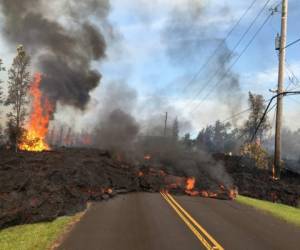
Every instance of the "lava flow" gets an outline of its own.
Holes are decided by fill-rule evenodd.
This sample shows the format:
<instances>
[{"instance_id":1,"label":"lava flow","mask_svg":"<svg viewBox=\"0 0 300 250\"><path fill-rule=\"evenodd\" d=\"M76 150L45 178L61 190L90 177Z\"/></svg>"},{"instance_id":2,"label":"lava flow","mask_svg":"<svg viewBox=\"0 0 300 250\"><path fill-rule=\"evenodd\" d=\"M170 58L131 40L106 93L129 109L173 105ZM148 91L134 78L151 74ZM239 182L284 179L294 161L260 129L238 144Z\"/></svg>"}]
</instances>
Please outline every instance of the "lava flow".
<instances>
[{"instance_id":1,"label":"lava flow","mask_svg":"<svg viewBox=\"0 0 300 250\"><path fill-rule=\"evenodd\" d=\"M19 145L19 150L29 151L42 152L40 151L51 150L45 139L47 135L50 116L53 110L52 106L48 99L49 98L44 97L40 89L40 85L42 80L42 76L40 73L36 73L34 79L34 80L30 87L30 94L32 98L32 103L31 112L26 127L26 131L23 136L20 144Z\"/></svg>"},{"instance_id":2,"label":"lava flow","mask_svg":"<svg viewBox=\"0 0 300 250\"><path fill-rule=\"evenodd\" d=\"M199 192L194 190L196 182L196 181L195 177L191 177L187 179L186 182L185 193L186 193L192 196L196 196L199 195Z\"/></svg>"}]
</instances>

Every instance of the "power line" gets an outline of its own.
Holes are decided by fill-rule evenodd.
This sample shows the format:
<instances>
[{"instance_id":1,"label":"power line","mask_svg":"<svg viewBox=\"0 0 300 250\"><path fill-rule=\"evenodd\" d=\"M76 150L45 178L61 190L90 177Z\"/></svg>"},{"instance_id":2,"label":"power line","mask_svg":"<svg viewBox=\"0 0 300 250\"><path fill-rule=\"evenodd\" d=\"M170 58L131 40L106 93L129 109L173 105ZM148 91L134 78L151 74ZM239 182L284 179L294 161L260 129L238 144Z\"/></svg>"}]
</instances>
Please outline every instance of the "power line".
<instances>
[{"instance_id":1,"label":"power line","mask_svg":"<svg viewBox=\"0 0 300 250\"><path fill-rule=\"evenodd\" d=\"M254 133L250 141L251 142L253 141L260 127L265 120L267 114L271 112L276 106L277 108L277 103L275 103L270 109L269 106L268 106L261 119L257 127L256 128Z\"/></svg>"},{"instance_id":2,"label":"power line","mask_svg":"<svg viewBox=\"0 0 300 250\"><path fill-rule=\"evenodd\" d=\"M240 59L250 46L260 32L269 20L272 15L270 14L269 14L262 24L252 37L245 47L236 59L231 65L228 69L222 76L220 80L211 88L211 90L201 101L192 111L192 113L199 108L200 105L208 98L215 88L217 88L222 82L235 65Z\"/></svg>"},{"instance_id":3,"label":"power line","mask_svg":"<svg viewBox=\"0 0 300 250\"><path fill-rule=\"evenodd\" d=\"M185 86L183 90L183 91L187 91L186 90L198 77L209 64L218 52L226 42L229 37L239 25L244 18L253 7L257 0L254 0L250 5L245 11L239 19L233 26L224 39L222 39L222 40L217 47L212 53L206 61L202 66Z\"/></svg>"},{"instance_id":4,"label":"power line","mask_svg":"<svg viewBox=\"0 0 300 250\"><path fill-rule=\"evenodd\" d=\"M257 127L256 128L255 132L252 137L250 141L253 141L261 125L264 120L266 115L271 111L269 110L272 103L274 99L278 98L280 96L298 95L300 94L300 91L287 91L285 92L279 93L275 95L270 99L269 103L266 108L264 113ZM272 107L273 108L275 105ZM277 103L276 104L277 106Z\"/></svg>"},{"instance_id":5,"label":"power line","mask_svg":"<svg viewBox=\"0 0 300 250\"><path fill-rule=\"evenodd\" d=\"M292 42L285 47L286 48L287 48L299 42L300 42L300 39L295 40L297 41Z\"/></svg>"},{"instance_id":6,"label":"power line","mask_svg":"<svg viewBox=\"0 0 300 250\"><path fill-rule=\"evenodd\" d=\"M290 64L288 62L286 58L285 60L286 64L286 68L292 76L292 77L289 76L290 83L289 84L286 89L289 90L289 88L293 83L296 86L300 86L300 82L298 78L293 71ZM293 80L294 78L297 82L296 84ZM277 53L278 58L279 60L279 53Z\"/></svg>"},{"instance_id":7,"label":"power line","mask_svg":"<svg viewBox=\"0 0 300 250\"><path fill-rule=\"evenodd\" d=\"M247 109L242 111L236 114L235 114L232 116L228 118L227 118L221 122L223 123L227 122L233 119L234 118L238 117L244 114L249 112L250 110L251 112L251 108L249 108Z\"/></svg>"},{"instance_id":8,"label":"power line","mask_svg":"<svg viewBox=\"0 0 300 250\"><path fill-rule=\"evenodd\" d=\"M267 0L266 2L259 12L255 17L241 37L235 45L234 47L226 58L226 60L230 60L235 54L235 51L239 46L243 40L249 32L254 25L258 19L263 13L263 11L264 11L271 0ZM195 99L205 91L205 90L208 86L214 79L215 77L221 73L222 69L219 68L209 79L204 87L197 92L193 99ZM235 60L234 64L240 59L241 55L242 54L240 54L237 59L238 60ZM233 65L232 65L228 71L227 70L226 75L228 74L231 69ZM186 105L189 106L192 101L191 101ZM267 17L269 18L272 16L270 15Z\"/></svg>"},{"instance_id":9,"label":"power line","mask_svg":"<svg viewBox=\"0 0 300 250\"><path fill-rule=\"evenodd\" d=\"M245 136L248 132L249 131L244 131L238 138L237 140L239 140ZM272 111L275 107L276 105L277 107L277 103L273 106L272 107L272 108L267 111L267 114ZM245 144L247 141L248 140L245 140ZM264 101L267 102L269 101ZM275 120L275 115L274 118ZM254 136L255 138L255 135Z\"/></svg>"},{"instance_id":10,"label":"power line","mask_svg":"<svg viewBox=\"0 0 300 250\"><path fill-rule=\"evenodd\" d=\"M252 110L250 109L252 108L248 108L248 109L241 111L235 114L230 117L229 117L222 121L222 123L232 120L232 119L240 116ZM266 100L262 103L267 103L271 100L269 98L268 100Z\"/></svg>"},{"instance_id":11,"label":"power line","mask_svg":"<svg viewBox=\"0 0 300 250\"><path fill-rule=\"evenodd\" d=\"M269 137L273 136L272 135L272 127L273 129L275 125L276 113L276 109L275 112L274 112L271 124L270 132ZM277 107L277 102L275 106Z\"/></svg>"},{"instance_id":12,"label":"power line","mask_svg":"<svg viewBox=\"0 0 300 250\"><path fill-rule=\"evenodd\" d=\"M298 78L293 71L290 65L287 61L286 59L286 68L287 68L289 72L292 76L297 82L297 84L295 84L292 80L292 84L293 82L295 86L300 86L300 82Z\"/></svg>"},{"instance_id":13,"label":"power line","mask_svg":"<svg viewBox=\"0 0 300 250\"><path fill-rule=\"evenodd\" d=\"M217 53L222 47L226 42L227 40L245 17L248 13L253 7L257 0L253 0L249 6L238 20L232 27L227 34L225 38L223 38L215 50L213 51L205 62L197 72L193 75L189 81L187 81L187 82L182 90L184 92L186 91L188 87L192 84L209 64L216 55ZM170 82L168 85L160 89L163 91L168 88L171 84Z\"/></svg>"}]
</instances>

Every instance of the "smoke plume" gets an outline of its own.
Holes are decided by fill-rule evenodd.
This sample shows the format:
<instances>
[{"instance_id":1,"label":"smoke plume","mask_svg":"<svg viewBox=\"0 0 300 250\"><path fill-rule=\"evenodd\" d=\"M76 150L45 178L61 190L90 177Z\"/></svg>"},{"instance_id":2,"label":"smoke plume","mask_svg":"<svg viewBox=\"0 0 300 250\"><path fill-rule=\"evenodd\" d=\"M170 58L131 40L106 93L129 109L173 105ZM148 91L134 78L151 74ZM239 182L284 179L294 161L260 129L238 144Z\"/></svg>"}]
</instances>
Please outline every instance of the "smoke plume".
<instances>
[{"instance_id":1,"label":"smoke plume","mask_svg":"<svg viewBox=\"0 0 300 250\"><path fill-rule=\"evenodd\" d=\"M93 142L95 146L104 149L108 149L115 152L132 153L133 145L137 138L140 127L134 116L134 109L137 104L137 94L135 90L130 87L123 81L118 81L116 82L110 82L109 85L102 89L101 96L101 101L98 105L96 113L97 113L97 118L95 122L95 127L93 133Z\"/></svg>"},{"instance_id":2,"label":"smoke plume","mask_svg":"<svg viewBox=\"0 0 300 250\"><path fill-rule=\"evenodd\" d=\"M229 69L234 54L223 40L215 34L224 34L223 30L229 29L223 25L226 20L230 20L229 16L230 12L229 8L225 5L219 9L217 13L212 14L207 4L202 1L194 0L184 0L184 4L174 7L167 20L165 28L162 33L162 39L167 47L167 54L170 60L174 65L182 67L183 63L187 65L191 68L198 64L195 70L197 72L210 56L218 45L219 49L206 68L201 73L198 77L198 81L194 81L194 86L190 85L190 92L197 91L198 93L200 87L205 88L205 92L203 92L201 98L206 96L208 91L211 91L213 85L218 87L214 91L222 102L226 105L230 113L236 113L237 107L241 107L242 93L240 87L239 78L238 74ZM210 81L207 87L208 80ZM223 42L222 46L219 45ZM220 84L215 83L220 82Z\"/></svg>"},{"instance_id":3,"label":"smoke plume","mask_svg":"<svg viewBox=\"0 0 300 250\"><path fill-rule=\"evenodd\" d=\"M90 22L91 18L97 19L107 27L108 23L106 19L109 12L109 4L108 0L88 0L79 2L74 0L69 1L63 0L46 1L44 0L1 0L1 7L4 18L3 35L14 47L18 44L23 44L32 57L33 66L43 73L43 78L42 87L52 101L74 106L80 109L84 109L90 98L89 92L99 85L101 74L92 68L92 63L105 58L106 43L104 36L95 25Z\"/></svg>"}]
</instances>

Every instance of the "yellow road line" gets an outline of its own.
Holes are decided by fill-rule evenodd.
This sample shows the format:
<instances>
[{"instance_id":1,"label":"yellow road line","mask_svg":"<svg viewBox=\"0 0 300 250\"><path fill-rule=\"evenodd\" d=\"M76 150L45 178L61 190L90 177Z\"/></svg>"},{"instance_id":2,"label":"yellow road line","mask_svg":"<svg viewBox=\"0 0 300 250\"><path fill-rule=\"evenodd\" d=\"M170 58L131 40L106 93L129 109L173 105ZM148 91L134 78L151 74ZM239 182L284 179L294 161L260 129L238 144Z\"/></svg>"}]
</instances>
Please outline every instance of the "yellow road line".
<instances>
[{"instance_id":1,"label":"yellow road line","mask_svg":"<svg viewBox=\"0 0 300 250\"><path fill-rule=\"evenodd\" d=\"M170 205L175 211L179 216L186 224L189 228L195 235L199 240L205 247L207 249L212 249L210 245L206 240L197 230L184 216L176 207L169 199L165 194L161 193L161 194Z\"/></svg>"},{"instance_id":2,"label":"yellow road line","mask_svg":"<svg viewBox=\"0 0 300 250\"><path fill-rule=\"evenodd\" d=\"M218 250L224 250L224 249L219 243L214 240L212 236L209 235L207 231L196 222L188 213L188 212L183 209L170 194L161 192L161 194L164 198L170 205L189 228L195 235L199 240L205 247L206 249L211 250L213 249ZM212 244L211 244L206 240L208 239Z\"/></svg>"},{"instance_id":3,"label":"yellow road line","mask_svg":"<svg viewBox=\"0 0 300 250\"><path fill-rule=\"evenodd\" d=\"M220 244L210 235L209 234L195 219L190 216L188 212L184 209L182 207L171 195L167 193L166 195L171 199L174 203L182 212L201 232L218 248L216 249L224 250Z\"/></svg>"}]
</instances>

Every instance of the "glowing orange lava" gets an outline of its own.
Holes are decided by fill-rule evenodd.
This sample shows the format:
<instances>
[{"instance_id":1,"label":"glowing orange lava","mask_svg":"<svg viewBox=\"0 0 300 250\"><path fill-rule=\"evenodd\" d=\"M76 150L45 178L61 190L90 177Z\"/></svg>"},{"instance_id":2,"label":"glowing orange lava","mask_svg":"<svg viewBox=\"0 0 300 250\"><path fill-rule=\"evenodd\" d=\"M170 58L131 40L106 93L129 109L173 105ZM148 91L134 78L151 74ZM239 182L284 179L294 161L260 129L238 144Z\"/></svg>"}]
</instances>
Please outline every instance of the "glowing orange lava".
<instances>
[{"instance_id":1,"label":"glowing orange lava","mask_svg":"<svg viewBox=\"0 0 300 250\"><path fill-rule=\"evenodd\" d=\"M196 181L195 177L191 177L187 179L186 182L185 193L191 196L197 196L199 195L199 191L194 190L196 182Z\"/></svg>"},{"instance_id":2,"label":"glowing orange lava","mask_svg":"<svg viewBox=\"0 0 300 250\"><path fill-rule=\"evenodd\" d=\"M46 143L45 139L47 135L50 116L53 111L53 107L47 98L43 96L43 95L40 89L40 85L42 80L42 76L40 73L36 73L34 79L34 80L30 87L30 94L32 98L32 104L31 111L28 122L26 126L26 132L23 137L19 146L19 150L29 151L42 152L40 151L50 150L50 146Z\"/></svg>"},{"instance_id":3,"label":"glowing orange lava","mask_svg":"<svg viewBox=\"0 0 300 250\"><path fill-rule=\"evenodd\" d=\"M186 190L190 191L194 189L196 181L197 180L193 177L191 177L187 179L186 182Z\"/></svg>"}]
</instances>

